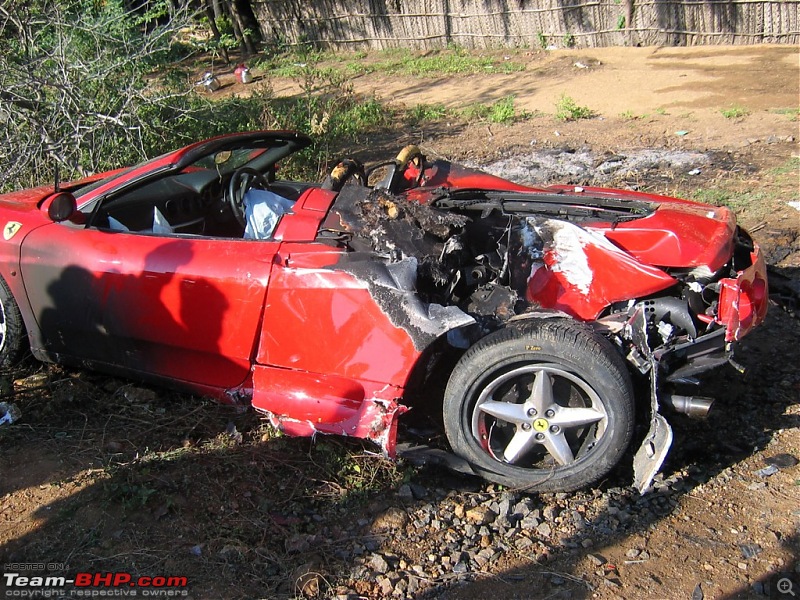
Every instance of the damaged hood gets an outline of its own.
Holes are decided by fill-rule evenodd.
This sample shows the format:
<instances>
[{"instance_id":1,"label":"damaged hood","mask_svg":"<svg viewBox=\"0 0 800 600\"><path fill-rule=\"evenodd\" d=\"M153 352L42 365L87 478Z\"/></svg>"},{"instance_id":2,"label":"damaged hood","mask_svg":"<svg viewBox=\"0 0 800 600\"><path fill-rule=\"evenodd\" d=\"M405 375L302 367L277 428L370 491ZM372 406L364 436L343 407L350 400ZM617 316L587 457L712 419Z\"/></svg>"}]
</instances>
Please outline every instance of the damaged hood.
<instances>
[{"instance_id":1,"label":"damaged hood","mask_svg":"<svg viewBox=\"0 0 800 600\"><path fill-rule=\"evenodd\" d=\"M661 267L688 268L704 267L713 273L723 266L732 252L736 227L735 214L726 207L718 207L660 195L605 188L586 188L566 186L556 186L552 188L564 194L571 193L576 196L594 198L597 206L602 206L610 200L633 203L643 203L651 207L647 214L640 218L608 223L586 224L586 228L595 230L643 263Z\"/></svg>"},{"instance_id":2,"label":"damaged hood","mask_svg":"<svg viewBox=\"0 0 800 600\"><path fill-rule=\"evenodd\" d=\"M727 207L718 207L665 196L617 189L574 186L551 186L547 188L501 189L458 189L447 187L436 190L413 190L407 195L417 201L442 207L479 206L484 210L499 208L510 214L539 218L556 218L568 221L601 235L643 264L666 268L703 269L711 273L721 268L729 258L733 248L736 223L734 214Z\"/></svg>"}]
</instances>

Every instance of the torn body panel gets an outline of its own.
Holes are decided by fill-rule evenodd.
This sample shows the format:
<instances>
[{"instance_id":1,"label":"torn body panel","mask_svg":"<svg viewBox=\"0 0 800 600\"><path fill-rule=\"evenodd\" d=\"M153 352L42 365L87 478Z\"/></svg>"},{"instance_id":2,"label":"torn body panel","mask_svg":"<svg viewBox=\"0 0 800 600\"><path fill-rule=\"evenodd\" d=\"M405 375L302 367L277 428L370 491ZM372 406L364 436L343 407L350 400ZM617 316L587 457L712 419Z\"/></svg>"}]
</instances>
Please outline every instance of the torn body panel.
<instances>
[{"instance_id":1,"label":"torn body panel","mask_svg":"<svg viewBox=\"0 0 800 600\"><path fill-rule=\"evenodd\" d=\"M399 403L403 390L395 386L378 384L374 382L335 377L278 368L257 366L254 375L254 392L252 404L257 410L268 415L272 424L289 435L302 436L312 436L318 433L358 437L370 440L381 447L385 455L393 457L395 453L397 418L409 409Z\"/></svg>"},{"instance_id":2,"label":"torn body panel","mask_svg":"<svg viewBox=\"0 0 800 600\"><path fill-rule=\"evenodd\" d=\"M425 303L415 293L417 262L411 257L389 263L370 255L349 254L323 247L314 252L287 244L274 270L266 305L254 379L253 407L270 414L272 422L291 435L336 434L366 438L378 443L389 456L394 454L397 418L408 409L400 403L409 376L423 351L437 339L451 331L474 323L474 319L456 307ZM308 332L328 332L309 339Z\"/></svg>"},{"instance_id":3,"label":"torn body panel","mask_svg":"<svg viewBox=\"0 0 800 600\"><path fill-rule=\"evenodd\" d=\"M765 318L768 305L768 288L766 274L766 264L757 244L753 243L753 249L749 252L750 258L750 265L737 273L735 277L721 279L719 283L721 287L718 313L716 321L725 327L726 333L726 342L738 341Z\"/></svg>"}]
</instances>

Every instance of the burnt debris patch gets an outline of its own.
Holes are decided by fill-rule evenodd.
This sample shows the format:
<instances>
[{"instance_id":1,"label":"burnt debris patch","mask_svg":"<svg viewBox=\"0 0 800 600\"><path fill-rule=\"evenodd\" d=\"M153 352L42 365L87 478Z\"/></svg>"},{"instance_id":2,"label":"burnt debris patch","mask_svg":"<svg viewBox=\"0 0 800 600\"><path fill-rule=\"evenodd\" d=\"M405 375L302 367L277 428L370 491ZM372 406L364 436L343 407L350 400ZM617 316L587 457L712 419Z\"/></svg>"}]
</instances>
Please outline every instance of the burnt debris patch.
<instances>
[{"instance_id":1,"label":"burnt debris patch","mask_svg":"<svg viewBox=\"0 0 800 600\"><path fill-rule=\"evenodd\" d=\"M346 186L340 194L321 231L321 239L330 238L354 251L348 254L347 265L340 264L336 267L353 272L353 264L363 262L364 255L372 255L374 261L393 263L414 259L416 267L413 290L424 304L456 307L492 328L525 309L524 290L534 259L541 254L541 241L527 221L507 215L502 211L478 212L474 217L452 209L445 209L390 194L385 191ZM356 273L362 281L366 270L362 264ZM367 280L374 282L374 276L370 275Z\"/></svg>"}]
</instances>

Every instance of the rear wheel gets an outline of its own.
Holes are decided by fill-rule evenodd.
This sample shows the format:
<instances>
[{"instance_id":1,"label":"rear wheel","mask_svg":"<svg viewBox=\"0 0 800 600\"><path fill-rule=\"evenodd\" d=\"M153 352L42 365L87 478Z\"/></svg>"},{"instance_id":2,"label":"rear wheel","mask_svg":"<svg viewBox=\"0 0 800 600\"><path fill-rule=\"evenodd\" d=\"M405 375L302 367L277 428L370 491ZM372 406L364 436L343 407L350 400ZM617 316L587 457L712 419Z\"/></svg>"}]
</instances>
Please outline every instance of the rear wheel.
<instances>
[{"instance_id":1,"label":"rear wheel","mask_svg":"<svg viewBox=\"0 0 800 600\"><path fill-rule=\"evenodd\" d=\"M13 365L20 359L25 348L25 332L23 322L19 308L4 279L0 276L0 367L7 367Z\"/></svg>"},{"instance_id":2,"label":"rear wheel","mask_svg":"<svg viewBox=\"0 0 800 600\"><path fill-rule=\"evenodd\" d=\"M509 486L544 491L570 491L589 485L604 476L618 463L630 442L634 424L633 394L630 379L623 361L608 341L583 324L561 319L533 321L504 329L487 336L467 351L454 370L446 390L443 410L446 433L454 452L466 460L486 479Z\"/></svg>"}]
</instances>

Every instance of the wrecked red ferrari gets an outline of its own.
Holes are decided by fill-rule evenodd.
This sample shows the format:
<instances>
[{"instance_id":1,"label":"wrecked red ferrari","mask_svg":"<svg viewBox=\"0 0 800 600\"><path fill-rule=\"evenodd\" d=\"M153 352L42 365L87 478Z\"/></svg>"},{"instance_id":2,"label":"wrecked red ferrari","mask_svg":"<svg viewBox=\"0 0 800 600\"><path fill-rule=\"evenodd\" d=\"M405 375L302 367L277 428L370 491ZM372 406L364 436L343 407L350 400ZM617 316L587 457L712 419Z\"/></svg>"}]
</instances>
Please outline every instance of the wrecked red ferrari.
<instances>
[{"instance_id":1,"label":"wrecked red ferrari","mask_svg":"<svg viewBox=\"0 0 800 600\"><path fill-rule=\"evenodd\" d=\"M209 139L127 169L60 186L39 188L0 196L0 217L4 239L0 269L0 361L7 366L28 350L39 360L74 364L165 383L232 403L249 403L290 435L337 434L371 439L390 455L395 454L398 418L409 409L436 409L451 450L475 472L494 482L533 490L570 491L596 482L620 462L639 424L650 426L634 459L635 484L647 489L671 444L672 432L660 410L705 414L711 399L678 393L703 371L731 361L734 344L765 318L767 307L766 269L758 248L728 209L630 191L570 186L528 187L444 161L427 161L416 147L405 147L396 159L367 170L356 160L341 161L321 185L278 179L276 165L311 142L295 132L251 132ZM635 413L635 388L645 391Z\"/></svg>"}]
</instances>

